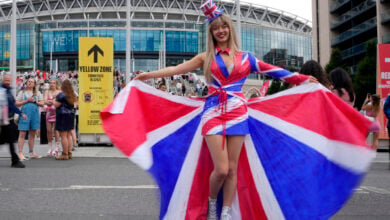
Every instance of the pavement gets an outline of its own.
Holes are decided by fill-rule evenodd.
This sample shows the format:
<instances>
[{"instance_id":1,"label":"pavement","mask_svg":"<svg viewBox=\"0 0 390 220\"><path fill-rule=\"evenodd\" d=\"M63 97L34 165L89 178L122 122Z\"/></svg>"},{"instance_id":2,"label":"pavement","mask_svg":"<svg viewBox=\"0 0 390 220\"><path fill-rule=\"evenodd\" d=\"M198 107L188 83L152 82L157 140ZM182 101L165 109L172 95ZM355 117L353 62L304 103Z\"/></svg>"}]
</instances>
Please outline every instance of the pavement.
<instances>
[{"instance_id":1,"label":"pavement","mask_svg":"<svg viewBox=\"0 0 390 220\"><path fill-rule=\"evenodd\" d=\"M116 147L110 146L104 145L106 146L81 146L77 148L73 153L73 157L94 158L126 158L126 156L121 153ZM36 140L34 150L35 153L43 157L45 157L48 150L48 145L46 144L43 145L39 144L39 140ZM378 152L375 159L372 163L389 163L390 159L389 152ZM10 157L8 145L0 145L0 158ZM26 142L23 149L23 153L26 157L28 154L28 146ZM17 145L14 146L17 148Z\"/></svg>"},{"instance_id":2,"label":"pavement","mask_svg":"<svg viewBox=\"0 0 390 220\"><path fill-rule=\"evenodd\" d=\"M73 157L96 158L126 158L126 156L124 155L116 148L112 146L106 146L81 146L77 148L76 149L76 150L72 152ZM36 140L35 143L34 152L39 155L46 158L46 154L48 150L48 145L46 144L43 145L39 144L39 140ZM8 145L0 145L0 158L9 157L10 157ZM23 149L23 153L26 157L28 154L28 146L26 142ZM17 152L17 145L15 145L16 150Z\"/></svg>"}]
</instances>

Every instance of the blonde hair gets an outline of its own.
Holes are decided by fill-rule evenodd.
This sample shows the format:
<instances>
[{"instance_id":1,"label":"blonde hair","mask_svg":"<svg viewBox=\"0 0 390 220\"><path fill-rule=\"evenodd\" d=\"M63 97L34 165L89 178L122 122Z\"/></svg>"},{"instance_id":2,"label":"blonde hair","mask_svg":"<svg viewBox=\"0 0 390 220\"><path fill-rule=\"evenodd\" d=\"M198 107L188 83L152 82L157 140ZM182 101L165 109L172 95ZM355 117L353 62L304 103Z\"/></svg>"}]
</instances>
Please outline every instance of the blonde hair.
<instances>
[{"instance_id":1,"label":"blonde hair","mask_svg":"<svg viewBox=\"0 0 390 220\"><path fill-rule=\"evenodd\" d=\"M207 41L206 56L203 68L204 68L204 75L206 79L207 82L212 82L211 71L211 64L214 59L215 55L216 41L213 36L212 32L213 28L222 23L222 24L226 24L229 28L229 32L228 47L230 48L230 52L235 55L235 52L239 50L239 46L236 35L234 27L232 21L227 15L223 14L220 16L208 25L207 37Z\"/></svg>"}]
</instances>

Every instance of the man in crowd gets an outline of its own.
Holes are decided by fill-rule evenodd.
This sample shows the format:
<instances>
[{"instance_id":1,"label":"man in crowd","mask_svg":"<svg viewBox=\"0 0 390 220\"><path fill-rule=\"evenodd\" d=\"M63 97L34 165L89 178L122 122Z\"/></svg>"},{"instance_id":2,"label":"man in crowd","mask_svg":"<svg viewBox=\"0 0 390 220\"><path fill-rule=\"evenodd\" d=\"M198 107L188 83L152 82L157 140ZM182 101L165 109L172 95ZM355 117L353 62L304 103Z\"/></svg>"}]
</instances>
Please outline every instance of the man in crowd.
<instances>
[{"instance_id":1,"label":"man in crowd","mask_svg":"<svg viewBox=\"0 0 390 220\"><path fill-rule=\"evenodd\" d=\"M14 122L14 115L17 114L22 117L23 117L23 119L27 120L27 116L20 111L15 105L15 100L11 92L11 75L7 74L3 76L2 85L0 86L6 90L6 92L8 102L9 114L8 112L9 118L10 120L8 125L1 126L1 129L0 142L7 143L9 144L10 154L11 152L11 158L12 162L11 167L18 168L24 168L25 166L20 160L18 156L15 151L14 144L14 143L17 139L17 127L15 123Z\"/></svg>"}]
</instances>

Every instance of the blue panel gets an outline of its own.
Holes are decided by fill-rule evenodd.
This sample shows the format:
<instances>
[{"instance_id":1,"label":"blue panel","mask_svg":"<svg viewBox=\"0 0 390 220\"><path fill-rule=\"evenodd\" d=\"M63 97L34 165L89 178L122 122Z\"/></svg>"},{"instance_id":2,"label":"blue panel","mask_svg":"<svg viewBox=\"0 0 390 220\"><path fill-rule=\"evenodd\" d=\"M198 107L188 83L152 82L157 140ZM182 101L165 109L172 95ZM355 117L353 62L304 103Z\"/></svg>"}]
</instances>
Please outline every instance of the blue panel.
<instances>
[{"instance_id":1,"label":"blue panel","mask_svg":"<svg viewBox=\"0 0 390 220\"><path fill-rule=\"evenodd\" d=\"M249 129L258 155L261 161L274 193L287 220L288 219L327 219L337 212L351 195L354 189L360 182L362 175L355 174L329 161L321 154L291 137L260 122L250 117L249 120Z\"/></svg>"},{"instance_id":2,"label":"blue panel","mask_svg":"<svg viewBox=\"0 0 390 220\"><path fill-rule=\"evenodd\" d=\"M166 213L168 206L185 158L201 119L201 115L199 115L174 133L159 142L152 147L153 157L153 166L148 170L153 176L160 188L161 196L161 203L160 218L164 217ZM176 158L178 160L172 160L172 158Z\"/></svg>"}]
</instances>

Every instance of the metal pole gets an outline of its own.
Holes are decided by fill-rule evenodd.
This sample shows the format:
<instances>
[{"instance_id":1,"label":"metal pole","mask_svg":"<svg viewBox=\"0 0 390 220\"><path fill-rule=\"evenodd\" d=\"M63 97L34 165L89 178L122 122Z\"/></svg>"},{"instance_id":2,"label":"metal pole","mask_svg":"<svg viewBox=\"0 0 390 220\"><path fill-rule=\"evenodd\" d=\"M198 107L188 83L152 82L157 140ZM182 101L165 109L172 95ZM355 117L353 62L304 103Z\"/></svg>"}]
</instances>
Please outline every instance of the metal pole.
<instances>
[{"instance_id":1,"label":"metal pole","mask_svg":"<svg viewBox=\"0 0 390 220\"><path fill-rule=\"evenodd\" d=\"M91 36L90 35L90 29L89 18L89 14L87 14L87 37Z\"/></svg>"},{"instance_id":2,"label":"metal pole","mask_svg":"<svg viewBox=\"0 0 390 220\"><path fill-rule=\"evenodd\" d=\"M131 20L130 22L131 16L131 0L127 0L126 21L126 69L125 76L126 84L129 82L131 69L130 63L131 63L131 40Z\"/></svg>"},{"instance_id":3,"label":"metal pole","mask_svg":"<svg viewBox=\"0 0 390 220\"><path fill-rule=\"evenodd\" d=\"M53 38L51 42L50 53L50 70L49 74L52 74L52 58L53 44L54 40Z\"/></svg>"},{"instance_id":4,"label":"metal pole","mask_svg":"<svg viewBox=\"0 0 390 220\"><path fill-rule=\"evenodd\" d=\"M11 35L10 58L10 73L12 76L12 89L13 87L12 93L15 97L16 93L16 80L17 74L16 69L17 59L16 54L17 56L17 49L16 44L17 38L16 33L17 35L17 29L16 12L17 8L16 0L12 1L12 10L11 29Z\"/></svg>"},{"instance_id":5,"label":"metal pole","mask_svg":"<svg viewBox=\"0 0 390 220\"><path fill-rule=\"evenodd\" d=\"M237 40L240 48L241 44L241 17L240 4L240 0L236 0L236 7L237 23Z\"/></svg>"},{"instance_id":6,"label":"metal pole","mask_svg":"<svg viewBox=\"0 0 390 220\"><path fill-rule=\"evenodd\" d=\"M33 70L35 73L36 69L36 31L34 27L33 40Z\"/></svg>"}]
</instances>

